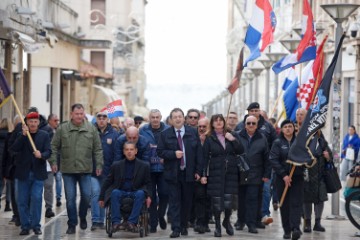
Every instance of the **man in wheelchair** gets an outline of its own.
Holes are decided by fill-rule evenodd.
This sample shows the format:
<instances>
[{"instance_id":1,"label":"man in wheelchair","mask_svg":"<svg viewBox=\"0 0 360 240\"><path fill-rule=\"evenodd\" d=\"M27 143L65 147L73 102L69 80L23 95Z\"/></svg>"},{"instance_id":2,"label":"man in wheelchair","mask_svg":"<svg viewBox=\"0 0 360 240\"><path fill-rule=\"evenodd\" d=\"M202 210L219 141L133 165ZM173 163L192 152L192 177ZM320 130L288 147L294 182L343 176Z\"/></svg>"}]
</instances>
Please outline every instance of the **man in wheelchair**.
<instances>
[{"instance_id":1,"label":"man in wheelchair","mask_svg":"<svg viewBox=\"0 0 360 240\"><path fill-rule=\"evenodd\" d=\"M137 149L135 143L127 142L123 146L123 151L126 159L114 163L111 167L110 173L102 186L99 198L99 203L100 207L110 204L111 206L111 213L112 231L115 232L119 230L127 230L132 232L136 231L140 213L145 200L148 208L152 200L150 199L151 190L151 186L150 169L149 164L137 158L136 157ZM130 215L127 220L120 223L122 217L120 212L122 201L122 199L130 197L134 199L133 206Z\"/></svg>"}]
</instances>

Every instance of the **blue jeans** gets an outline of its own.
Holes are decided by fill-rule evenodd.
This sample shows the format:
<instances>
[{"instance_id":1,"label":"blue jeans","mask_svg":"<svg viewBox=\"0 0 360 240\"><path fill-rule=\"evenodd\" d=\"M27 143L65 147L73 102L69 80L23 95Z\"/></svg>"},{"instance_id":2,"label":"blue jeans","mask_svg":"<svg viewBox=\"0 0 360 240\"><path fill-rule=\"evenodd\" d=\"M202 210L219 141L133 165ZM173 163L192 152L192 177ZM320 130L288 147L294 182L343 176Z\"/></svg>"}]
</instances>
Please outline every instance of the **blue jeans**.
<instances>
[{"instance_id":1,"label":"blue jeans","mask_svg":"<svg viewBox=\"0 0 360 240\"><path fill-rule=\"evenodd\" d=\"M92 222L95 223L104 223L105 215L105 210L99 206L98 201L102 183L103 183L104 178L100 177L93 177L92 175L91 180L91 192L92 190L91 199L91 208Z\"/></svg>"},{"instance_id":2,"label":"blue jeans","mask_svg":"<svg viewBox=\"0 0 360 240\"><path fill-rule=\"evenodd\" d=\"M56 199L59 199L63 196L61 195L62 189L62 173L59 171L55 173L55 177L56 191Z\"/></svg>"},{"instance_id":3,"label":"blue jeans","mask_svg":"<svg viewBox=\"0 0 360 240\"><path fill-rule=\"evenodd\" d=\"M62 175L64 183L64 189L65 193L66 203L68 218L68 223L67 221L69 227L74 227L78 224L77 213L76 201L77 193L77 183L79 184L80 190L80 197L81 195L79 206L79 215L80 219L85 219L86 217L91 197L91 174L82 174L78 173L74 174L67 174L63 173Z\"/></svg>"},{"instance_id":4,"label":"blue jeans","mask_svg":"<svg viewBox=\"0 0 360 240\"><path fill-rule=\"evenodd\" d=\"M111 196L111 219L113 224L119 224L121 220L121 214L120 210L121 206L121 200L125 197L130 197L134 199L134 201L131 213L128 219L128 222L136 225L138 223L138 219L145 199L145 194L143 190L138 190L134 192L128 192L118 189L116 189L112 191Z\"/></svg>"},{"instance_id":5,"label":"blue jeans","mask_svg":"<svg viewBox=\"0 0 360 240\"><path fill-rule=\"evenodd\" d=\"M270 210L271 192L271 184L272 180L271 178L268 182L264 182L263 187L262 205L261 214L262 216L260 217L269 216L271 215Z\"/></svg>"},{"instance_id":6,"label":"blue jeans","mask_svg":"<svg viewBox=\"0 0 360 240\"><path fill-rule=\"evenodd\" d=\"M17 179L18 198L17 199L19 214L20 215L21 229L27 230L32 229L40 229L41 227L40 222L41 218L42 202L42 197L44 185L44 181L35 179L33 174L31 171L27 180L21 180Z\"/></svg>"}]
</instances>

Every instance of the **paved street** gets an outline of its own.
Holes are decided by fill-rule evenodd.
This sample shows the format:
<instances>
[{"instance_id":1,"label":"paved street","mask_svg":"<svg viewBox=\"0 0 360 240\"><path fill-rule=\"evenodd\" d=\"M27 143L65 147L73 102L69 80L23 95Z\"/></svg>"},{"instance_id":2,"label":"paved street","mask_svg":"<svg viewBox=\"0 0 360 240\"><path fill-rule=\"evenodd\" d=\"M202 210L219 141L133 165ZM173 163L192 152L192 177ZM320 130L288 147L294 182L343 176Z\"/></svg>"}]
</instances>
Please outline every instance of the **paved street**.
<instances>
[{"instance_id":1,"label":"paved street","mask_svg":"<svg viewBox=\"0 0 360 240\"><path fill-rule=\"evenodd\" d=\"M65 234L67 227L67 217L64 204L62 206L55 209L56 213L56 217L50 219L45 219L43 210L42 222L42 226L43 235L37 236L32 233L28 236L19 236L20 229L14 225L9 225L8 223L11 218L12 212L5 212L1 208L0 221L0 239L10 239L14 240L27 239L42 239L46 240L53 239L104 239L108 238L104 230L90 231L91 222L90 219L90 211L88 215L88 229L84 230L77 229L77 233L74 235L69 235ZM323 219L322 223L326 229L325 233L312 232L311 234L303 234L302 239L306 240L339 239L343 240L352 239L360 239L355 237L354 234L357 231L348 220L329 220ZM227 236L224 229L222 229L223 233L222 239L282 239L283 234L280 221L280 215L279 210L275 212L273 212L274 222L264 230L259 230L259 234L251 234L246 231L236 231L234 236ZM211 233L201 234L194 233L193 229L189 229L189 236L180 238L187 239L206 239L213 238L213 231L214 225L210 225L212 231ZM146 237L148 239L169 239L170 232L169 225L166 231L161 230ZM128 233L124 232L118 232L113 235L112 239L135 239L139 238L139 234ZM323 216L325 218L330 215L331 203L329 200L325 206L325 210ZM236 214L234 213L232 217L232 223L236 222ZM346 216L343 207L341 210L341 215ZM343 206L345 202L341 201L341 206Z\"/></svg>"}]
</instances>

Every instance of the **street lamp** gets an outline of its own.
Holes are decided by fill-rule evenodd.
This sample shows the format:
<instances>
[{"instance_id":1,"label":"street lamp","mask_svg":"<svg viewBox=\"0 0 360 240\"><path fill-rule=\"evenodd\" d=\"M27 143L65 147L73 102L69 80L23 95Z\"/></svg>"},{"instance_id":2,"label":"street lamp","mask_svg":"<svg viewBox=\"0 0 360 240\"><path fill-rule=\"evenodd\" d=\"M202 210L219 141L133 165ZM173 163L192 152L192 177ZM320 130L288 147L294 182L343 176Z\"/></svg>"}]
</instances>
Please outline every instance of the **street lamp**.
<instances>
[{"instance_id":1,"label":"street lamp","mask_svg":"<svg viewBox=\"0 0 360 240\"><path fill-rule=\"evenodd\" d=\"M274 63L274 61L267 59L260 59L259 62L262 63L262 64L266 70L266 76L265 93L265 109L269 114L269 102L270 84L270 68Z\"/></svg>"},{"instance_id":2,"label":"street lamp","mask_svg":"<svg viewBox=\"0 0 360 240\"><path fill-rule=\"evenodd\" d=\"M288 54L277 52L269 52L271 53L266 53L267 56L271 61L276 62L277 62L282 58ZM279 86L278 79L278 74L275 74L274 85L275 85L274 96L275 100L274 98L275 102L278 97L278 84ZM277 111L275 111L275 113L273 117L277 118ZM275 105L274 107L276 107Z\"/></svg>"},{"instance_id":3,"label":"street lamp","mask_svg":"<svg viewBox=\"0 0 360 240\"><path fill-rule=\"evenodd\" d=\"M332 121L330 125L330 129L333 129L333 140L332 145L334 153L334 161L337 166L339 165L340 141L340 107L341 101L340 90L341 87L340 82L341 78L342 56L342 50L340 49L336 66L334 71L335 81L332 81L333 85L333 101L330 101L330 106L329 107L331 115L329 116L333 116ZM335 43L335 47L338 46L341 37L343 33L342 22L348 18L360 5L354 4L328 4L320 5L323 9L337 24L336 28ZM339 192L332 194L332 206L331 213L333 215L327 218L331 219L343 219L345 218L339 215ZM341 90L343 92L344 89ZM339 173L339 166L338 171Z\"/></svg>"},{"instance_id":4,"label":"street lamp","mask_svg":"<svg viewBox=\"0 0 360 240\"><path fill-rule=\"evenodd\" d=\"M251 67L249 68L254 75L255 79L254 78L255 84L255 101L259 102L259 82L258 77L259 77L261 73L264 69L263 67Z\"/></svg>"},{"instance_id":5,"label":"street lamp","mask_svg":"<svg viewBox=\"0 0 360 240\"><path fill-rule=\"evenodd\" d=\"M286 38L288 39L284 39L280 40L280 42L290 53L294 53L296 50L301 40L300 39L292 38Z\"/></svg>"},{"instance_id":6,"label":"street lamp","mask_svg":"<svg viewBox=\"0 0 360 240\"><path fill-rule=\"evenodd\" d=\"M325 29L322 27L323 26L317 23L316 26L316 35L320 35ZM302 33L302 27L300 26L295 27L293 28L294 32L296 32L298 35L299 36L301 37Z\"/></svg>"}]
</instances>

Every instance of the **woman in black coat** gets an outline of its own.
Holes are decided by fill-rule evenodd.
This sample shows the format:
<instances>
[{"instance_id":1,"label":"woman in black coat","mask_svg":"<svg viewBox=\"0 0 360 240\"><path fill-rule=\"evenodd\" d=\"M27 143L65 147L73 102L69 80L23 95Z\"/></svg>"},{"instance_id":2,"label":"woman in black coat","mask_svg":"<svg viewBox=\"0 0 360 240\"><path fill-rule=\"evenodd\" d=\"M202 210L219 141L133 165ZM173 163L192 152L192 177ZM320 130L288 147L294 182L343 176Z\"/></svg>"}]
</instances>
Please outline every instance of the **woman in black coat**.
<instances>
[{"instance_id":1,"label":"woman in black coat","mask_svg":"<svg viewBox=\"0 0 360 240\"><path fill-rule=\"evenodd\" d=\"M290 120L284 120L281 124L281 132L279 137L273 143L269 156L269 160L276 175L275 182L275 186L278 196L282 196L285 186L289 187L285 198L280 209L283 231L284 229L284 239L299 239L301 235L300 226L303 202L303 189L304 185L303 170L303 166L296 166L292 178L289 177L292 165L287 162L288 158L288 154L291 147L295 140L295 124Z\"/></svg>"},{"instance_id":2,"label":"woman in black coat","mask_svg":"<svg viewBox=\"0 0 360 240\"><path fill-rule=\"evenodd\" d=\"M221 237L221 231L220 218L221 212L225 210L225 217L222 224L225 228L228 235L233 235L234 231L231 225L230 220L232 209L236 209L238 188L238 180L239 176L237 155L241 154L245 151L242 145L231 133L225 131L225 118L220 114L216 114L211 117L210 124L210 130L206 138L203 146L204 154L204 169L202 181L204 185L207 181L207 192L211 199L213 209L215 218L215 228L214 237Z\"/></svg>"}]
</instances>

